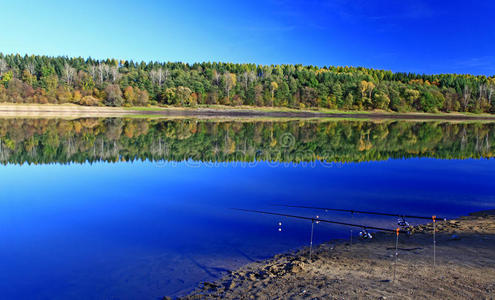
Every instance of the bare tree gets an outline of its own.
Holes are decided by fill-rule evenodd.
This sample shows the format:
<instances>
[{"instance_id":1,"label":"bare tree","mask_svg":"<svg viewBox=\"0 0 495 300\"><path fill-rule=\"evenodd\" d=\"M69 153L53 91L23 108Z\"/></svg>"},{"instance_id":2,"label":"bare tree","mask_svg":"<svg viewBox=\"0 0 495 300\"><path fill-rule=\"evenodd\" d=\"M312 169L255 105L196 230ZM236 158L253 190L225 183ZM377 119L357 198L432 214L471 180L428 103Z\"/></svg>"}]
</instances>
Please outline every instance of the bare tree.
<instances>
[{"instance_id":1,"label":"bare tree","mask_svg":"<svg viewBox=\"0 0 495 300\"><path fill-rule=\"evenodd\" d=\"M249 81L249 77L248 72L244 72L241 76L241 82L245 89L247 89Z\"/></svg>"},{"instance_id":2,"label":"bare tree","mask_svg":"<svg viewBox=\"0 0 495 300\"><path fill-rule=\"evenodd\" d=\"M121 78L121 74L119 73L118 68L117 66L113 66L109 68L109 72L111 76L112 80L112 83L116 83Z\"/></svg>"},{"instance_id":3,"label":"bare tree","mask_svg":"<svg viewBox=\"0 0 495 300\"><path fill-rule=\"evenodd\" d=\"M6 61L4 59L0 59L0 76L2 76L4 72L6 72L8 70L8 66Z\"/></svg>"},{"instance_id":4,"label":"bare tree","mask_svg":"<svg viewBox=\"0 0 495 300\"><path fill-rule=\"evenodd\" d=\"M463 97L462 95L463 105L466 110L471 94L471 93L470 89L466 84L463 90Z\"/></svg>"},{"instance_id":5,"label":"bare tree","mask_svg":"<svg viewBox=\"0 0 495 300\"><path fill-rule=\"evenodd\" d=\"M102 84L108 75L110 70L109 66L105 64L99 63L101 64L98 64L96 69L98 76L99 83Z\"/></svg>"},{"instance_id":6,"label":"bare tree","mask_svg":"<svg viewBox=\"0 0 495 300\"><path fill-rule=\"evenodd\" d=\"M159 68L157 72L158 78L158 84L161 86L163 82L163 76L164 78L163 69L161 68Z\"/></svg>"},{"instance_id":7,"label":"bare tree","mask_svg":"<svg viewBox=\"0 0 495 300\"><path fill-rule=\"evenodd\" d=\"M250 83L252 83L256 82L257 78L257 77L254 71L250 71L248 74L249 79Z\"/></svg>"},{"instance_id":8,"label":"bare tree","mask_svg":"<svg viewBox=\"0 0 495 300\"><path fill-rule=\"evenodd\" d=\"M154 69L150 71L150 76L152 80L154 83L160 85L158 86L162 86L163 81L164 73L162 68L158 68L160 69Z\"/></svg>"},{"instance_id":9,"label":"bare tree","mask_svg":"<svg viewBox=\"0 0 495 300\"><path fill-rule=\"evenodd\" d=\"M219 85L220 75L216 70L213 70L213 78L217 86Z\"/></svg>"},{"instance_id":10,"label":"bare tree","mask_svg":"<svg viewBox=\"0 0 495 300\"><path fill-rule=\"evenodd\" d=\"M97 77L97 67L95 65L91 65L88 70L89 72L89 73L93 79L94 80L96 81Z\"/></svg>"},{"instance_id":11,"label":"bare tree","mask_svg":"<svg viewBox=\"0 0 495 300\"><path fill-rule=\"evenodd\" d=\"M227 94L227 99L230 99L230 91L236 84L236 75L229 72L224 73L225 90Z\"/></svg>"},{"instance_id":12,"label":"bare tree","mask_svg":"<svg viewBox=\"0 0 495 300\"><path fill-rule=\"evenodd\" d=\"M167 69L165 69L164 72L164 81L167 81L168 76L170 75L170 71Z\"/></svg>"},{"instance_id":13,"label":"bare tree","mask_svg":"<svg viewBox=\"0 0 495 300\"><path fill-rule=\"evenodd\" d=\"M65 62L63 70L63 78L65 82L69 85L71 85L75 74L76 72L74 68L70 66L67 62Z\"/></svg>"},{"instance_id":14,"label":"bare tree","mask_svg":"<svg viewBox=\"0 0 495 300\"><path fill-rule=\"evenodd\" d=\"M157 70L153 69L150 72L150 76L149 74L151 81L155 84L157 84L158 79Z\"/></svg>"},{"instance_id":15,"label":"bare tree","mask_svg":"<svg viewBox=\"0 0 495 300\"><path fill-rule=\"evenodd\" d=\"M478 101L480 102L483 96L483 94L486 89L486 85L482 84L479 85L479 90Z\"/></svg>"},{"instance_id":16,"label":"bare tree","mask_svg":"<svg viewBox=\"0 0 495 300\"><path fill-rule=\"evenodd\" d=\"M29 62L26 66L26 69L31 73L29 74L34 75L35 71L35 66L33 62Z\"/></svg>"}]
</instances>

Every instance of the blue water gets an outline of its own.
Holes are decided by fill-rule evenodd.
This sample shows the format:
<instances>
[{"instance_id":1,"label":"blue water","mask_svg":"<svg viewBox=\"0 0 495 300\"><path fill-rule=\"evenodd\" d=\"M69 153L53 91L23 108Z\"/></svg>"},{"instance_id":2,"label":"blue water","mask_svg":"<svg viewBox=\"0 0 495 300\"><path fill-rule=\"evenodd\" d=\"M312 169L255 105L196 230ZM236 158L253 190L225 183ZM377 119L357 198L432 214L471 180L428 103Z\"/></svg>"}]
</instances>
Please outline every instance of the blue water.
<instances>
[{"instance_id":1,"label":"blue water","mask_svg":"<svg viewBox=\"0 0 495 300\"><path fill-rule=\"evenodd\" d=\"M495 160L460 160L408 159L346 164L315 164L221 163L215 165L193 162L166 163L156 162L134 162L58 165L8 165L0 168L0 298L6 299L154 299L166 295L179 295L195 287L201 281L215 279L225 271L278 253L308 245L310 222L234 211L228 208L237 207L296 213L309 216L318 214L328 219L351 220L348 214L297 210L271 206L275 204L296 204L324 206L454 217L474 211L495 207L494 184ZM315 233L316 242L349 236L349 227L318 224ZM380 219L355 216L353 222L394 227L394 218ZM281 233L277 222L282 222Z\"/></svg>"}]
</instances>

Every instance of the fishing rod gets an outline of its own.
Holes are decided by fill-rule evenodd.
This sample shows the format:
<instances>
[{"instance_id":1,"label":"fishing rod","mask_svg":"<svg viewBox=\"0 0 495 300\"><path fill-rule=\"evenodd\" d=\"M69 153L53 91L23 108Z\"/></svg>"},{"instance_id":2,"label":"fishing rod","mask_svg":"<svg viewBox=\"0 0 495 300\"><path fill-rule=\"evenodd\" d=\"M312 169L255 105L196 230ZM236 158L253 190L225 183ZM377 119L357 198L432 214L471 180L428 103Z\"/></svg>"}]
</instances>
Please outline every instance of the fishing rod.
<instances>
[{"instance_id":1,"label":"fishing rod","mask_svg":"<svg viewBox=\"0 0 495 300\"><path fill-rule=\"evenodd\" d=\"M406 218L416 219L431 220L433 221L433 257L434 267L436 264L436 221L447 221L447 218L443 218L435 216L429 217L411 215L407 215L388 213L380 212L364 211L334 208L314 207L310 206L290 205L273 205L275 206L290 207L295 208L314 209L319 210L330 211L349 212L353 214L357 213L373 215L390 216L398 217L399 218L397 222L398 226L402 229L401 232L406 232L408 236L411 232L407 229L411 226L406 220ZM352 230L351 232L351 244L352 242ZM363 233L368 234L367 231ZM397 235L399 232L397 230Z\"/></svg>"},{"instance_id":2,"label":"fishing rod","mask_svg":"<svg viewBox=\"0 0 495 300\"><path fill-rule=\"evenodd\" d=\"M280 216L294 218L298 219L307 220L314 222L321 222L340 225L355 227L361 228L365 230L370 229L391 232L397 232L397 229L390 229L372 226L362 225L336 221L329 220L312 217L307 217L280 213L263 211L237 208L231 208L234 210L264 214ZM404 230L400 230L399 233L409 233Z\"/></svg>"},{"instance_id":3,"label":"fishing rod","mask_svg":"<svg viewBox=\"0 0 495 300\"><path fill-rule=\"evenodd\" d=\"M309 220L312 222L311 227L311 234L309 255L310 261L312 255L313 235L314 225L315 221L333 224L363 228L359 235L364 239L371 239L372 235L366 229L381 230L379 231L394 232L396 235L395 247L394 280L396 276L396 268L398 257L398 248L399 234L404 233L410 236L410 231L406 230L401 226L403 228L392 229L370 226L356 224L322 219L318 217L307 217L273 212L236 208L232 208L233 210L263 214L287 217L305 220ZM351 210L337 209L325 209L327 210L332 210L349 212L364 213L392 216L399 216L407 224L403 218L406 217L424 219L430 219L425 217L401 215L396 214L372 212L366 212ZM436 266L436 246L435 231L436 216L432 216L433 224L433 265ZM293 207L306 208L321 209L326 210L323 208L319 208L304 206L277 205L280 206Z\"/></svg>"},{"instance_id":4,"label":"fishing rod","mask_svg":"<svg viewBox=\"0 0 495 300\"><path fill-rule=\"evenodd\" d=\"M311 206L289 205L272 205L275 206L286 207L297 208L312 209L330 211L349 212L353 214L368 214L373 215L392 216L402 218L422 219L426 220L430 220L435 219L438 221L442 220L446 222L447 218L443 218L435 216L430 217L420 216L409 215L389 213L379 212L366 211L354 210L335 208L315 207Z\"/></svg>"}]
</instances>

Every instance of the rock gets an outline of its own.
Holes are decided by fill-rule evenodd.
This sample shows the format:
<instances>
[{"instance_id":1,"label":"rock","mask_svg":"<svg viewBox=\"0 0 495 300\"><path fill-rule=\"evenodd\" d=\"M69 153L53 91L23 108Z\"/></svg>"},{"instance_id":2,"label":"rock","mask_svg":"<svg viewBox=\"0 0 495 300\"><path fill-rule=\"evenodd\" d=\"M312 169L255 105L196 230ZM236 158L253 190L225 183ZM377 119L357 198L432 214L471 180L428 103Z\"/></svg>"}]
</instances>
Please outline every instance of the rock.
<instances>
[{"instance_id":1,"label":"rock","mask_svg":"<svg viewBox=\"0 0 495 300\"><path fill-rule=\"evenodd\" d=\"M255 281L257 278L256 274L252 273L251 272L248 276L248 279L252 281Z\"/></svg>"},{"instance_id":2,"label":"rock","mask_svg":"<svg viewBox=\"0 0 495 300\"><path fill-rule=\"evenodd\" d=\"M302 262L293 262L295 263L290 263L286 265L285 269L289 272L294 273L298 273L302 271L303 269L304 263Z\"/></svg>"},{"instance_id":3,"label":"rock","mask_svg":"<svg viewBox=\"0 0 495 300\"><path fill-rule=\"evenodd\" d=\"M240 277L243 277L247 274L244 272L240 271L236 274Z\"/></svg>"},{"instance_id":4,"label":"rock","mask_svg":"<svg viewBox=\"0 0 495 300\"><path fill-rule=\"evenodd\" d=\"M214 289L218 287L218 285L214 283L208 282L204 282L203 285L203 289L208 290Z\"/></svg>"}]
</instances>

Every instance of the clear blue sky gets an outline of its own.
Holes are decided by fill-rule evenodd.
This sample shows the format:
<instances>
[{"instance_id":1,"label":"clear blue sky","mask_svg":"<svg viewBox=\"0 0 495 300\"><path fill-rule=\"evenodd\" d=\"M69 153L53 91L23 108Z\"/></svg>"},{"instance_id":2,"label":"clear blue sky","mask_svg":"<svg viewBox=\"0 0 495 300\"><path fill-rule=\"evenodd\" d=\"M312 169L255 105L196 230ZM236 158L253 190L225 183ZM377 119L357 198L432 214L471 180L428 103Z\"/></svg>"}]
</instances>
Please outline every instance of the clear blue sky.
<instances>
[{"instance_id":1,"label":"clear blue sky","mask_svg":"<svg viewBox=\"0 0 495 300\"><path fill-rule=\"evenodd\" d=\"M0 34L0 52L7 53L60 55L102 58L112 57L121 59L194 62L211 61L248 62L263 64L296 63L318 65L347 65L423 73L466 73L495 75L495 0L463 1L392 0L388 1L358 0L314 1L257 0L241 1L196 1L192 0L172 1L68 1L7 1L1 5L2 27Z\"/></svg>"}]
</instances>

